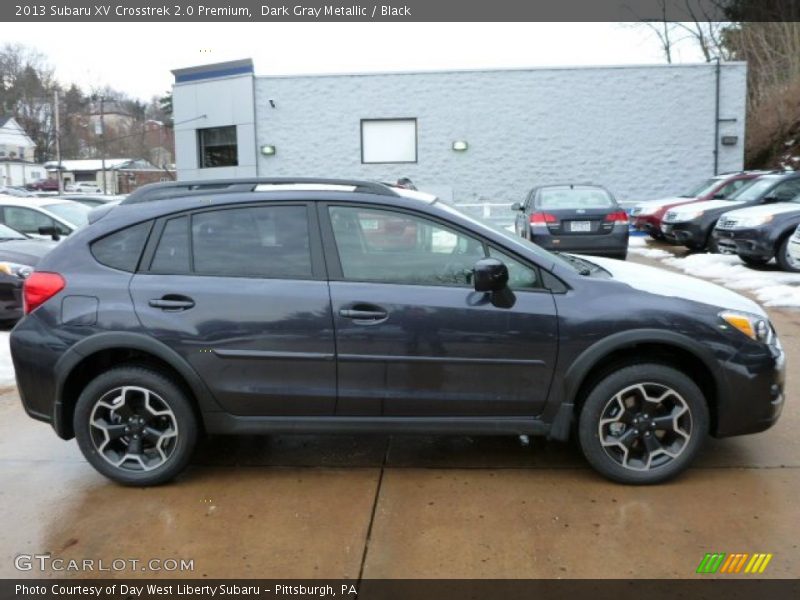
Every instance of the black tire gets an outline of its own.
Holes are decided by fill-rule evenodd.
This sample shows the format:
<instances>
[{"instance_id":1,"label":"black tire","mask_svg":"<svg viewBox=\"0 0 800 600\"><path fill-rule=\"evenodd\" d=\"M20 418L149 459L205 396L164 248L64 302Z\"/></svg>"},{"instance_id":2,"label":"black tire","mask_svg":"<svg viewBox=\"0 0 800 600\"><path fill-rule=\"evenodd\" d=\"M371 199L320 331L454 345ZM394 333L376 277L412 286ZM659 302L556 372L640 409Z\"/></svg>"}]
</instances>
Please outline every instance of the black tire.
<instances>
[{"instance_id":1,"label":"black tire","mask_svg":"<svg viewBox=\"0 0 800 600\"><path fill-rule=\"evenodd\" d=\"M128 365L112 369L93 379L81 393L76 404L73 422L75 434L79 447L87 460L96 470L110 479L123 485L150 486L164 483L174 478L187 466L196 445L199 427L197 419L191 403L185 392L171 378L159 371L149 367ZM95 422L101 422L119 432L119 428L130 424L127 420L108 408L117 391L124 387L134 391L127 392L139 396L135 401L141 403L146 396L148 405L156 408L164 415L148 417L152 411L139 410L146 418L161 419L158 423L134 424L134 432L137 426L144 429L138 434L125 435L109 443L126 450L124 456L131 456L131 462L139 462L139 468L116 466L100 453L98 446L102 446L102 441L97 441L102 433L104 441L111 439L104 431L105 427L90 426L90 421L96 409L122 421L112 423L95 415ZM151 432L160 433L156 426L163 427L164 436L159 437L158 445L161 449L147 448L143 454L141 450L145 445L152 446ZM136 443L140 445L139 460L129 450L136 436L142 439ZM145 470L145 459L155 464ZM120 406L128 404L126 399Z\"/></svg>"},{"instance_id":2,"label":"black tire","mask_svg":"<svg viewBox=\"0 0 800 600\"><path fill-rule=\"evenodd\" d=\"M659 241L664 239L664 234L659 231L653 229L649 229L651 230L648 230L648 235L654 240L655 240Z\"/></svg>"},{"instance_id":3,"label":"black tire","mask_svg":"<svg viewBox=\"0 0 800 600\"><path fill-rule=\"evenodd\" d=\"M792 236L790 234L785 237L779 245L776 255L776 262L782 270L795 273L800 272L800 264L796 262L792 262L788 254L788 247Z\"/></svg>"},{"instance_id":4,"label":"black tire","mask_svg":"<svg viewBox=\"0 0 800 600\"><path fill-rule=\"evenodd\" d=\"M624 260L623 261L627 259L627 251L625 251L613 256L613 258L620 260Z\"/></svg>"},{"instance_id":5,"label":"black tire","mask_svg":"<svg viewBox=\"0 0 800 600\"><path fill-rule=\"evenodd\" d=\"M599 381L589 393L582 407L579 417L578 437L584 456L593 468L608 479L625 484L653 484L665 481L676 476L688 467L699 451L707 435L709 427L709 415L707 403L699 387L683 373L665 365L645 363L623 368ZM646 424L643 435L634 435L642 423L626 426L619 439L626 437L635 438L632 447L625 451L622 444L604 447L600 440L601 418L615 408L616 398L619 393L642 383L648 392L667 388L674 393L666 398L663 416L657 408ZM673 402L682 410L687 407L677 423L684 432L680 435L658 430L646 431L652 419L671 420L667 404ZM637 468L635 463L630 461L629 455L641 452L646 448L646 443L661 443L662 452L653 451L654 459L649 450L647 464L642 468ZM674 458L664 451L669 441L675 439L673 448ZM642 415L632 410L623 413ZM608 435L607 439L614 441L618 438ZM624 451L622 459L614 457ZM630 393L638 395L638 388Z\"/></svg>"},{"instance_id":6,"label":"black tire","mask_svg":"<svg viewBox=\"0 0 800 600\"><path fill-rule=\"evenodd\" d=\"M760 257L739 255L739 257L747 266L754 267L761 267L765 265L769 262L769 259L762 258Z\"/></svg>"}]
</instances>

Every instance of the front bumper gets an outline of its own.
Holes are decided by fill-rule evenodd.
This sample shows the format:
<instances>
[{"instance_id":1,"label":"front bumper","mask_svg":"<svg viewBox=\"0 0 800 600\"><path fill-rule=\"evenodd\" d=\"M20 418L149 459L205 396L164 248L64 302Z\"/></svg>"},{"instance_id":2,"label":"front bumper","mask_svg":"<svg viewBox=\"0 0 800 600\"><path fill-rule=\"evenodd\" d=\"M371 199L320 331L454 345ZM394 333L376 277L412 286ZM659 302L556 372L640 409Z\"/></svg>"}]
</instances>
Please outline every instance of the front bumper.
<instances>
[{"instance_id":1,"label":"front bumper","mask_svg":"<svg viewBox=\"0 0 800 600\"><path fill-rule=\"evenodd\" d=\"M775 254L775 246L765 230L756 228L730 230L716 228L712 234L718 246L723 252L768 260L773 258Z\"/></svg>"},{"instance_id":2,"label":"front bumper","mask_svg":"<svg viewBox=\"0 0 800 600\"><path fill-rule=\"evenodd\" d=\"M0 321L15 321L22 317L23 313L22 296L22 284L23 280L15 276L11 275L0 274Z\"/></svg>"},{"instance_id":3,"label":"front bumper","mask_svg":"<svg viewBox=\"0 0 800 600\"><path fill-rule=\"evenodd\" d=\"M722 364L727 390L719 390L716 411L716 422L712 432L715 437L727 437L761 432L775 424L782 412L785 399L784 395L786 363L785 355L780 345L768 346L748 341L732 358Z\"/></svg>"},{"instance_id":4,"label":"front bumper","mask_svg":"<svg viewBox=\"0 0 800 600\"><path fill-rule=\"evenodd\" d=\"M705 246L708 234L707 229L700 224L692 221L687 222L673 223L661 222L661 232L667 240L673 243L690 247L700 247Z\"/></svg>"},{"instance_id":5,"label":"front bumper","mask_svg":"<svg viewBox=\"0 0 800 600\"><path fill-rule=\"evenodd\" d=\"M642 231L653 234L657 236L662 236L661 227L661 220L654 215L640 215L632 218L632 224L634 229L638 231Z\"/></svg>"}]
</instances>

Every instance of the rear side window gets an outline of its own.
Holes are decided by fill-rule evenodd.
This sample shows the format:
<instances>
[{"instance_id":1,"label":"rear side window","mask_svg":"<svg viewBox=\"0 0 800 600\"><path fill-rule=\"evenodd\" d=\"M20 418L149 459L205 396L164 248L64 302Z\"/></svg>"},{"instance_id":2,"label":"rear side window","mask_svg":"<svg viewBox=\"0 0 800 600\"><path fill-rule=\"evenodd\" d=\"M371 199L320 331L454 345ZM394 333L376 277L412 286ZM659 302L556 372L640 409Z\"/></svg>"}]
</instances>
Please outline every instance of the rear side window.
<instances>
[{"instance_id":1,"label":"rear side window","mask_svg":"<svg viewBox=\"0 0 800 600\"><path fill-rule=\"evenodd\" d=\"M312 278L312 267L307 210L306 206L262 206L213 210L171 219L166 223L151 264L150 271L163 274L193 274L210 276L295 279Z\"/></svg>"},{"instance_id":2,"label":"rear side window","mask_svg":"<svg viewBox=\"0 0 800 600\"><path fill-rule=\"evenodd\" d=\"M167 274L177 274L188 273L190 269L189 254L189 246L188 217L185 216L168 220L164 228L151 264L150 271Z\"/></svg>"},{"instance_id":3,"label":"rear side window","mask_svg":"<svg viewBox=\"0 0 800 600\"><path fill-rule=\"evenodd\" d=\"M112 268L130 272L135 271L151 228L152 222L144 222L118 231L93 242L90 247L92 255L99 263Z\"/></svg>"},{"instance_id":4,"label":"rear side window","mask_svg":"<svg viewBox=\"0 0 800 600\"><path fill-rule=\"evenodd\" d=\"M216 275L221 276L296 279L311 278L312 273L307 212L306 206L262 206L212 211L195 214L192 218L192 233L194 272L199 275Z\"/></svg>"}]
</instances>

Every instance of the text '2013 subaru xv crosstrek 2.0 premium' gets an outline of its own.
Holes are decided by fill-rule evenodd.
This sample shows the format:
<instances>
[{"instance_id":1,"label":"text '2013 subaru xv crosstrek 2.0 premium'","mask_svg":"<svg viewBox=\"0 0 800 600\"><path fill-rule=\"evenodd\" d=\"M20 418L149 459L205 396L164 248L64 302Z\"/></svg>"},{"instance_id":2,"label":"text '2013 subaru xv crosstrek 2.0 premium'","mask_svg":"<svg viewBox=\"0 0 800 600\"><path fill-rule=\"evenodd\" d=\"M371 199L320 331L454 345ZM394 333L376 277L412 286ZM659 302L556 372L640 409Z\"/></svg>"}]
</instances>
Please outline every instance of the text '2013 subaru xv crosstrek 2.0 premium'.
<instances>
[{"instance_id":1,"label":"text '2013 subaru xv crosstrek 2.0 premium'","mask_svg":"<svg viewBox=\"0 0 800 600\"><path fill-rule=\"evenodd\" d=\"M75 232L42 260L24 285L26 315L11 334L11 349L23 405L32 417L49 422L63 439L75 438L88 461L103 474L125 484L144 485L165 482L186 467L199 433L248 434L287 432L383 432L461 434L538 434L565 441L574 429L587 460L602 474L621 483L656 483L678 474L693 460L707 433L720 437L764 431L777 420L783 404L784 354L767 316L755 302L713 284L622 261L553 254L506 232L484 225L431 196L370 182L302 179L157 184L139 189L118 206L98 209L90 225Z\"/></svg>"}]
</instances>

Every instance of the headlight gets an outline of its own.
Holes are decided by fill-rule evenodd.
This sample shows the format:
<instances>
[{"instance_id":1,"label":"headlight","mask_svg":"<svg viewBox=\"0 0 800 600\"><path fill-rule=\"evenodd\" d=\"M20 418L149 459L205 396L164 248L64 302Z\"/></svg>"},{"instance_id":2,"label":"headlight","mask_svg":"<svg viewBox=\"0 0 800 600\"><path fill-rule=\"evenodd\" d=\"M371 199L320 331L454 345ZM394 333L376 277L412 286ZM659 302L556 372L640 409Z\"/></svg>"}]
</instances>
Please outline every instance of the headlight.
<instances>
[{"instance_id":1,"label":"headlight","mask_svg":"<svg viewBox=\"0 0 800 600\"><path fill-rule=\"evenodd\" d=\"M633 208L631 212L631 216L647 216L651 215L655 213L659 210L660 206L649 206L646 204L638 205Z\"/></svg>"},{"instance_id":2,"label":"headlight","mask_svg":"<svg viewBox=\"0 0 800 600\"><path fill-rule=\"evenodd\" d=\"M768 223L773 220L773 215L767 215L763 216L753 216L741 218L737 218L737 226L747 228L757 227Z\"/></svg>"},{"instance_id":3,"label":"headlight","mask_svg":"<svg viewBox=\"0 0 800 600\"><path fill-rule=\"evenodd\" d=\"M768 344L772 342L774 334L771 326L765 318L750 314L728 311L724 311L719 314L720 318L729 325L743 333L752 340Z\"/></svg>"},{"instance_id":4,"label":"headlight","mask_svg":"<svg viewBox=\"0 0 800 600\"><path fill-rule=\"evenodd\" d=\"M684 222L693 220L700 217L704 214L704 210L698 210L694 211L679 212L673 213L672 221L677 222Z\"/></svg>"},{"instance_id":5,"label":"headlight","mask_svg":"<svg viewBox=\"0 0 800 600\"><path fill-rule=\"evenodd\" d=\"M9 262L0 262L0 272L9 275L16 276L22 279L27 278L32 273L34 268L32 266Z\"/></svg>"}]
</instances>

